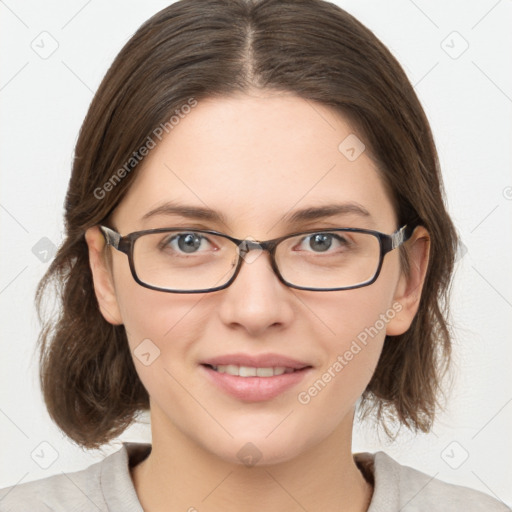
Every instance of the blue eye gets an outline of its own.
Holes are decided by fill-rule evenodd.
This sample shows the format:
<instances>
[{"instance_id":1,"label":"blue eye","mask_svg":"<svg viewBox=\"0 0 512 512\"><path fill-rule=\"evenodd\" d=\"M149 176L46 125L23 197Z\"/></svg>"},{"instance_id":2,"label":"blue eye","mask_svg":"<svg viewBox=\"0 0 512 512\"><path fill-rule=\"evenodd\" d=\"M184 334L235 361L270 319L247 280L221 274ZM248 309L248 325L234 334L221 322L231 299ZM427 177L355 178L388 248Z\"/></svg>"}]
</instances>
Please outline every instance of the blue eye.
<instances>
[{"instance_id":1,"label":"blue eye","mask_svg":"<svg viewBox=\"0 0 512 512\"><path fill-rule=\"evenodd\" d=\"M332 248L335 243L334 248L337 242L338 247L348 247L349 243L347 239L340 236L336 234L328 233L315 233L304 238L303 241L309 241L307 247L313 249L313 252L325 252Z\"/></svg>"},{"instance_id":2,"label":"blue eye","mask_svg":"<svg viewBox=\"0 0 512 512\"><path fill-rule=\"evenodd\" d=\"M179 233L165 238L160 244L160 248L165 249L170 248L175 251L189 254L196 253L201 246L203 241L207 241L207 238L195 232L188 232L186 233Z\"/></svg>"}]
</instances>

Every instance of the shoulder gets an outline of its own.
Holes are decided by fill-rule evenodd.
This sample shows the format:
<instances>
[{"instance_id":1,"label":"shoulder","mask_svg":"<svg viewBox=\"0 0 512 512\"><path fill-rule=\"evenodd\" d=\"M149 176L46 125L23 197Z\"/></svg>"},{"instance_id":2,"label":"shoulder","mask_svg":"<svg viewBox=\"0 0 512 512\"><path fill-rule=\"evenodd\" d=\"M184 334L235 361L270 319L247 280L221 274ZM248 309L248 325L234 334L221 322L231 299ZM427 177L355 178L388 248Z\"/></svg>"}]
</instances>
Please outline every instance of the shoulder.
<instances>
[{"instance_id":1,"label":"shoulder","mask_svg":"<svg viewBox=\"0 0 512 512\"><path fill-rule=\"evenodd\" d=\"M124 510L142 510L136 507L130 508L138 503L129 472L128 465L130 450L136 450L148 446L135 443L123 443L122 448L99 461L82 470L66 473L62 472L45 478L0 489L0 512L37 512L41 511L68 512L76 512L93 510L97 512L107 512L111 505L121 500L125 506Z\"/></svg>"},{"instance_id":2,"label":"shoulder","mask_svg":"<svg viewBox=\"0 0 512 512\"><path fill-rule=\"evenodd\" d=\"M466 512L512 512L509 508L502 502L482 492L463 486L448 483L408 466L399 463L384 452L378 452L374 454L363 453L356 456L371 466L375 483L374 492L375 504L373 499L368 512L394 509L406 512L429 512L440 509L444 512L454 512L462 510ZM391 504L393 502L392 508L388 508Z\"/></svg>"},{"instance_id":3,"label":"shoulder","mask_svg":"<svg viewBox=\"0 0 512 512\"><path fill-rule=\"evenodd\" d=\"M101 462L98 462L81 471L57 474L31 482L21 483L0 490L0 512L18 512L32 510L87 510L86 505L93 509L95 504L97 509L102 512L107 510L99 492L99 488L101 468Z\"/></svg>"}]
</instances>

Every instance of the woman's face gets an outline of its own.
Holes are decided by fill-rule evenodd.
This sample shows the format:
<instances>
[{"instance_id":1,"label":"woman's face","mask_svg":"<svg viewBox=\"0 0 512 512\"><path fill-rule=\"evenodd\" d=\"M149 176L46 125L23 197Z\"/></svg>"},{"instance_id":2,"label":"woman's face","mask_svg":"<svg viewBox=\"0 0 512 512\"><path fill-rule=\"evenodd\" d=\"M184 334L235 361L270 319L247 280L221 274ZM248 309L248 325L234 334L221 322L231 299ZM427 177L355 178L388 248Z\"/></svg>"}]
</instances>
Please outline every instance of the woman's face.
<instances>
[{"instance_id":1,"label":"woman's face","mask_svg":"<svg viewBox=\"0 0 512 512\"><path fill-rule=\"evenodd\" d=\"M240 463L247 454L262 458L260 463L273 463L292 459L338 432L351 433L353 406L366 388L378 361L386 334L403 333L412 319L398 301L405 285L396 250L386 255L379 278L370 286L350 290L321 292L293 289L281 283L272 271L267 251L245 260L235 282L226 289L210 293L182 294L159 292L139 286L131 276L127 256L112 248L112 291L95 275L95 286L103 314L112 323L124 323L136 369L150 396L153 440L182 435L201 448L225 460ZM394 209L372 161L354 137L350 125L327 107L290 95L265 92L256 96L242 95L200 101L147 156L124 200L115 211L111 223L122 234L153 228L180 227L217 230L240 239L266 240L302 230L347 227L374 229L390 234L398 227ZM233 359L235 355L291 358L307 369L280 380L294 379L287 388L275 393L255 392L268 377L223 377L203 364L221 356ZM290 224L287 219L297 210L346 203L356 204L369 212L369 217L356 211ZM167 202L217 211L225 222L162 213L142 219L147 212ZM236 393L217 384L228 379L236 386L248 386L249 391ZM266 368L273 360L261 362Z\"/></svg>"}]
</instances>

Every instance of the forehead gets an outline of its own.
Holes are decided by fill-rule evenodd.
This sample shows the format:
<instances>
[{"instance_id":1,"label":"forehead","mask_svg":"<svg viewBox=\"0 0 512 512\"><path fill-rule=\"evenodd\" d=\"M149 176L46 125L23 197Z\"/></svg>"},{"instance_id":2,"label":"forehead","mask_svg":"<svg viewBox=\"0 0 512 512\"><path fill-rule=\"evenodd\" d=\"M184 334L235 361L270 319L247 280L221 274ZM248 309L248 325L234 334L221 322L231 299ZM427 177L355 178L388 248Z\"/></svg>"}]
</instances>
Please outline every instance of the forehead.
<instances>
[{"instance_id":1,"label":"forehead","mask_svg":"<svg viewBox=\"0 0 512 512\"><path fill-rule=\"evenodd\" d=\"M343 203L357 204L369 211L370 216L357 216L356 209L349 209L344 215L361 226L385 229L387 225L394 229L394 212L376 167L363 146L364 142L340 114L326 106L286 93L265 92L202 100L184 116L146 157L135 171L137 175L113 217L135 229L142 229L169 224L170 218L162 214L147 218L148 212L167 202L215 210L229 229L247 228L276 234L293 215L296 210L319 206Z\"/></svg>"}]
</instances>

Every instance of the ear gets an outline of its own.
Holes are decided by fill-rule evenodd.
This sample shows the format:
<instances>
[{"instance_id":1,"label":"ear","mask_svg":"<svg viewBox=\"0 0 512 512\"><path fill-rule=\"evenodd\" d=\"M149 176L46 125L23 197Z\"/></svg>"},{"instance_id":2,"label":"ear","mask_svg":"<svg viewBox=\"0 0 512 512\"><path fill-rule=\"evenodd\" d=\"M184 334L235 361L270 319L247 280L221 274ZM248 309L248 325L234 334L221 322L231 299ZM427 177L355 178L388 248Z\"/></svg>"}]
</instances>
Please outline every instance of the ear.
<instances>
[{"instance_id":1,"label":"ear","mask_svg":"<svg viewBox=\"0 0 512 512\"><path fill-rule=\"evenodd\" d=\"M396 287L393 299L393 309L398 312L393 319L387 324L386 334L395 336L405 333L409 328L419 308L421 295L428 266L430 249L430 238L426 229L422 226L417 226L413 233L412 237L406 242L410 269L408 273L403 270Z\"/></svg>"},{"instance_id":2,"label":"ear","mask_svg":"<svg viewBox=\"0 0 512 512\"><path fill-rule=\"evenodd\" d=\"M104 250L106 242L104 237L98 226L94 226L86 230L85 237L89 252L89 259L93 280L95 293L98 301L100 311L106 321L114 325L119 325L123 324L120 312L115 291L111 269Z\"/></svg>"}]
</instances>

